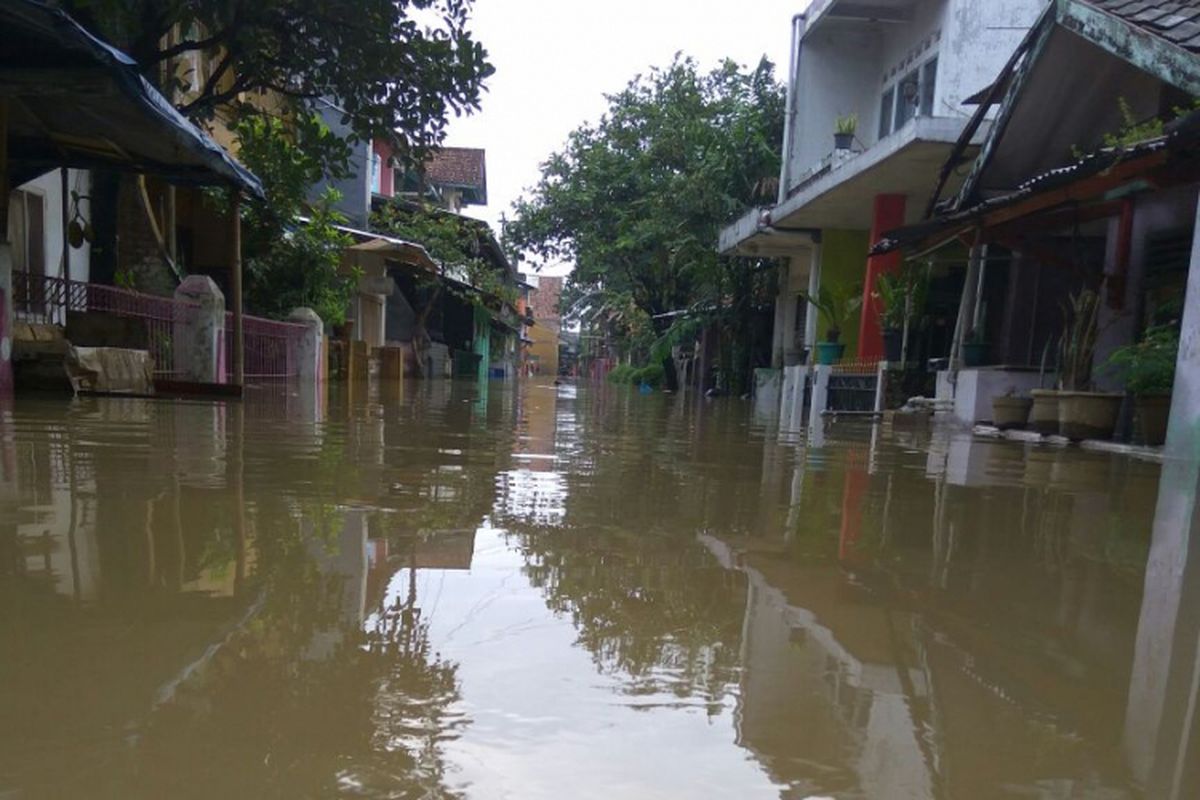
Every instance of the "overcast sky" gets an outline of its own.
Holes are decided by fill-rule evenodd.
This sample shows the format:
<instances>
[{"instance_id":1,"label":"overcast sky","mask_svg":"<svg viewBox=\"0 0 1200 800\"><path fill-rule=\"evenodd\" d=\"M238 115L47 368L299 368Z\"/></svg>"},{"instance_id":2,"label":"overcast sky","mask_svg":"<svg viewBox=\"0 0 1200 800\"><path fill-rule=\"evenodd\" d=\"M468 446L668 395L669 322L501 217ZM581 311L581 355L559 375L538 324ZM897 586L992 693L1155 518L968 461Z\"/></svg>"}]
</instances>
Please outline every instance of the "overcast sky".
<instances>
[{"instance_id":1,"label":"overcast sky","mask_svg":"<svg viewBox=\"0 0 1200 800\"><path fill-rule=\"evenodd\" d=\"M450 122L447 145L486 148L489 206L466 208L466 212L496 224L523 190L537 182L540 162L563 145L568 134L583 122L597 120L606 108L604 94L619 91L634 75L669 63L677 50L693 57L707 70L727 56L744 65L754 65L764 53L775 63L778 80L786 81L791 17L809 4L806 0L520 0L475 0L473 31L488 50L496 71L489 84L479 113Z\"/></svg>"}]
</instances>

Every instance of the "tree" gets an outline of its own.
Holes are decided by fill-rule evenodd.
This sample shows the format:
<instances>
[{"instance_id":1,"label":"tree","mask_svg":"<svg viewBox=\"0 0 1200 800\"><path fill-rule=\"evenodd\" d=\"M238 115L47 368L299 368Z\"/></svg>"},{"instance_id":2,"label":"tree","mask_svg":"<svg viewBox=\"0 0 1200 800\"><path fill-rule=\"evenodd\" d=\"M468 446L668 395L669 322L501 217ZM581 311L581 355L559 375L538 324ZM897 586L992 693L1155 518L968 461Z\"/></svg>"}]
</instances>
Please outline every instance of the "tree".
<instances>
[{"instance_id":1,"label":"tree","mask_svg":"<svg viewBox=\"0 0 1200 800\"><path fill-rule=\"evenodd\" d=\"M597 124L585 124L571 134L565 148L543 163L541 181L515 206L515 217L505 230L510 241L535 261L573 261L570 297L594 292L615 308L636 307L628 327L653 330L632 345L646 356L672 339L671 323L659 315L690 308L692 317L725 318L735 325L729 352L749 336L747 305L774 286L769 264L755 260L720 258L715 251L719 227L762 198L779 172L785 97L766 58L749 71L728 60L711 72L701 74L693 60L677 56L670 66L636 78L621 92L609 97L609 109ZM741 363L735 373L743 375L748 364Z\"/></svg>"},{"instance_id":2,"label":"tree","mask_svg":"<svg viewBox=\"0 0 1200 800\"><path fill-rule=\"evenodd\" d=\"M362 139L383 138L418 161L426 149L441 142L448 116L477 110L483 81L493 70L483 49L468 29L472 0L64 0L63 7L132 56L148 81L179 97L180 110L195 121L210 121L219 111L242 113L253 109L240 98L266 89L290 99L297 111L312 112L319 98L335 98L354 134ZM208 66L198 74L179 65L195 53L194 63Z\"/></svg>"},{"instance_id":3,"label":"tree","mask_svg":"<svg viewBox=\"0 0 1200 800\"><path fill-rule=\"evenodd\" d=\"M282 318L299 305L311 308L327 323L342 324L359 274L340 271L343 250L353 243L351 237L336 227L346 220L333 209L339 197L331 188L314 205L304 202L308 188L322 173L321 145L333 136L315 119L302 120L291 128L299 133L291 136L281 121L273 117L257 116L243 118L234 129L242 145L240 157L263 181L267 201L247 204L243 211L246 303L254 312Z\"/></svg>"}]
</instances>

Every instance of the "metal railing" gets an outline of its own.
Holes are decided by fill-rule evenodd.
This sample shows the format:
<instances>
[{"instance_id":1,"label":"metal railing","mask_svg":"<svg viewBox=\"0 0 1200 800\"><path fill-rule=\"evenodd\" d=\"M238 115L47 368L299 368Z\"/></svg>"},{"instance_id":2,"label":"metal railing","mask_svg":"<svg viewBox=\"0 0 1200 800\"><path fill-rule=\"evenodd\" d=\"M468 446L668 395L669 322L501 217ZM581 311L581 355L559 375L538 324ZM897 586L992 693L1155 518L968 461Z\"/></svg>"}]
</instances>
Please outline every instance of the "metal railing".
<instances>
[{"instance_id":1,"label":"metal railing","mask_svg":"<svg viewBox=\"0 0 1200 800\"><path fill-rule=\"evenodd\" d=\"M303 325L250 316L243 316L244 351L244 377L257 379L290 377L298 375L297 343L306 330ZM233 351L233 314L226 311L224 334L224 359L226 382L232 379Z\"/></svg>"},{"instance_id":2,"label":"metal railing","mask_svg":"<svg viewBox=\"0 0 1200 800\"><path fill-rule=\"evenodd\" d=\"M103 314L125 321L107 332L107 338L115 339L122 346L148 350L154 359L156 377L169 378L178 373L173 357L175 325L200 309L197 304L116 287L19 272L13 272L13 299L15 315L19 321L67 326L69 314ZM245 370L246 378L286 378L298 374L297 344L306 330L303 325L245 315L243 319ZM233 313L226 312L221 348L223 381L228 383L232 375Z\"/></svg>"}]
</instances>

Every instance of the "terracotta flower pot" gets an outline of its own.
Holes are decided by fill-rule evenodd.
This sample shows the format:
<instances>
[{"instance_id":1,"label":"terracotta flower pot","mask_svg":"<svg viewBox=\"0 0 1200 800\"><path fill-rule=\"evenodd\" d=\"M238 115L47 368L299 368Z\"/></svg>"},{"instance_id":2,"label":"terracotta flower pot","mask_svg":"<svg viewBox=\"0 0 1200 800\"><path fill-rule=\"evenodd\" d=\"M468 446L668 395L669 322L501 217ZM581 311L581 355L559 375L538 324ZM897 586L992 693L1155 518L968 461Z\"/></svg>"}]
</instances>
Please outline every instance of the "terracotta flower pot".
<instances>
[{"instance_id":1,"label":"terracotta flower pot","mask_svg":"<svg viewBox=\"0 0 1200 800\"><path fill-rule=\"evenodd\" d=\"M1142 395L1135 398L1135 426L1139 440L1144 444L1152 446L1160 446L1165 442L1171 401L1170 395Z\"/></svg>"},{"instance_id":2,"label":"terracotta flower pot","mask_svg":"<svg viewBox=\"0 0 1200 800\"><path fill-rule=\"evenodd\" d=\"M994 425L1003 430L1022 428L1026 426L1034 402L1031 398L1010 396L999 396L992 399L993 414L992 419Z\"/></svg>"},{"instance_id":3,"label":"terracotta flower pot","mask_svg":"<svg viewBox=\"0 0 1200 800\"><path fill-rule=\"evenodd\" d=\"M1058 412L1060 433L1073 440L1092 439L1110 439L1113 433L1123 398L1121 394L1069 391L1064 391L1059 394Z\"/></svg>"},{"instance_id":4,"label":"terracotta flower pot","mask_svg":"<svg viewBox=\"0 0 1200 800\"><path fill-rule=\"evenodd\" d=\"M1054 435L1059 433L1059 393L1054 390L1037 389L1031 392L1032 404L1028 418L1028 428L1044 435Z\"/></svg>"}]
</instances>

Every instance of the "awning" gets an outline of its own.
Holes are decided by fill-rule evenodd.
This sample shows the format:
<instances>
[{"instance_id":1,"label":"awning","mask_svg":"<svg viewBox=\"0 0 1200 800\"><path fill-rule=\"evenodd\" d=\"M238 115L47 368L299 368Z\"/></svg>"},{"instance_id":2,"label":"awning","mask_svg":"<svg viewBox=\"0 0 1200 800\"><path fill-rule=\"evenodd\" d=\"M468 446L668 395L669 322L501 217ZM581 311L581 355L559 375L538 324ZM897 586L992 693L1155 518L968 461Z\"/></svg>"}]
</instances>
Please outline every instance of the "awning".
<instances>
[{"instance_id":1,"label":"awning","mask_svg":"<svg viewBox=\"0 0 1200 800\"><path fill-rule=\"evenodd\" d=\"M1200 114L1199 110L1171 123L1165 135L1127 146L1102 148L1071 163L1029 178L1013 191L991 197L961 210L940 215L924 222L887 232L871 249L873 255L901 249L918 253L935 248L974 229L1013 224L1028 216L1080 208L1080 204L1101 202L1112 198L1112 194L1153 174L1154 178L1148 185L1166 186L1171 180L1192 181L1200 168Z\"/></svg>"},{"instance_id":2,"label":"awning","mask_svg":"<svg viewBox=\"0 0 1200 800\"><path fill-rule=\"evenodd\" d=\"M143 78L132 58L98 39L62 11L34 0L5 0L0 5L0 96L9 101L8 136L10 183L15 186L58 167L101 168L155 175L176 183L232 186L262 198L262 183L213 140L185 118Z\"/></svg>"},{"instance_id":3,"label":"awning","mask_svg":"<svg viewBox=\"0 0 1200 800\"><path fill-rule=\"evenodd\" d=\"M350 246L347 250L357 255L373 255L386 260L392 260L426 269L432 272L437 272L437 266L430 256L428 252L422 245L390 237L384 237L376 236L376 238Z\"/></svg>"}]
</instances>

